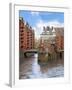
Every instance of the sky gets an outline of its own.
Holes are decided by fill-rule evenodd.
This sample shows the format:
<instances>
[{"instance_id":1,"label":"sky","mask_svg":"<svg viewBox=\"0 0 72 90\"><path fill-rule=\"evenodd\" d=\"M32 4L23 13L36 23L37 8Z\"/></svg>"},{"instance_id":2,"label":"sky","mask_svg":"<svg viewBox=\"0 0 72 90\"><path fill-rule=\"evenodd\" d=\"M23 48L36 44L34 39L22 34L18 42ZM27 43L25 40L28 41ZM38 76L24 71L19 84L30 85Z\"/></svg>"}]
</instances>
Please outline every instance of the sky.
<instances>
[{"instance_id":1,"label":"sky","mask_svg":"<svg viewBox=\"0 0 72 90\"><path fill-rule=\"evenodd\" d=\"M29 23L29 24L35 31L35 37L38 38L39 38L41 33L42 33L43 29L43 26L46 26L44 27L48 26L61 27L65 26L64 25L64 13L62 12L50 12L46 11L48 12L40 11L42 12L38 11L40 12L34 11L30 11L20 10L19 13L19 17L23 17L24 21Z\"/></svg>"}]
</instances>

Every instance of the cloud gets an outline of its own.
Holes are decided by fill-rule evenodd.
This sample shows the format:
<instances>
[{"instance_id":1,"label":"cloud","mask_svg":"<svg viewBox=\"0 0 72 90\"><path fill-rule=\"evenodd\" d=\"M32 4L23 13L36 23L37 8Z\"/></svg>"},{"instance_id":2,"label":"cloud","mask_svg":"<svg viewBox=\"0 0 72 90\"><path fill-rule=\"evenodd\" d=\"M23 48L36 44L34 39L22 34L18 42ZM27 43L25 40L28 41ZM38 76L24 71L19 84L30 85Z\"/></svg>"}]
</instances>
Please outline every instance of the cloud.
<instances>
[{"instance_id":1,"label":"cloud","mask_svg":"<svg viewBox=\"0 0 72 90\"><path fill-rule=\"evenodd\" d=\"M41 33L42 33L43 29L43 26L47 27L45 26L49 26L52 27L50 26L57 27L64 27L64 23L60 23L59 21L55 20L47 22L46 22L42 20L38 20L38 21L35 26L35 27L32 28L36 31L35 32L36 38L39 38Z\"/></svg>"},{"instance_id":2,"label":"cloud","mask_svg":"<svg viewBox=\"0 0 72 90\"><path fill-rule=\"evenodd\" d=\"M47 22L45 22L41 20L40 19L36 25L36 27L42 28L43 26L47 26L60 27L64 27L64 23L60 23L59 21L55 20Z\"/></svg>"},{"instance_id":3,"label":"cloud","mask_svg":"<svg viewBox=\"0 0 72 90\"><path fill-rule=\"evenodd\" d=\"M31 15L37 15L38 17L39 13L40 12L38 12L34 11L36 12L31 12Z\"/></svg>"}]
</instances>

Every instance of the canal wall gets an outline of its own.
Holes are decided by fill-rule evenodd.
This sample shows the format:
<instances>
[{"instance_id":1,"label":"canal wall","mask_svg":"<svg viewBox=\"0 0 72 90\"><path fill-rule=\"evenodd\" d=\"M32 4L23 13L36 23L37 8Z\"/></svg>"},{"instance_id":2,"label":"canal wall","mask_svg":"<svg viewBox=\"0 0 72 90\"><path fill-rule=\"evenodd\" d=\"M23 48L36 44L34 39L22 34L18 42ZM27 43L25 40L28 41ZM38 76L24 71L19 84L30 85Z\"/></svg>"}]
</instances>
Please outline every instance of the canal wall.
<instances>
[{"instance_id":1,"label":"canal wall","mask_svg":"<svg viewBox=\"0 0 72 90\"><path fill-rule=\"evenodd\" d=\"M55 52L51 53L43 52L39 52L38 55L38 62L45 62L52 61L60 59L64 59L64 52ZM23 60L26 58L32 57L34 54L35 53L26 53L25 55L25 53L21 51L19 54L19 58Z\"/></svg>"},{"instance_id":2,"label":"canal wall","mask_svg":"<svg viewBox=\"0 0 72 90\"><path fill-rule=\"evenodd\" d=\"M54 52L56 53L38 53L38 61L40 62L44 62L53 61L59 59L64 59L64 52L56 52L58 53Z\"/></svg>"}]
</instances>

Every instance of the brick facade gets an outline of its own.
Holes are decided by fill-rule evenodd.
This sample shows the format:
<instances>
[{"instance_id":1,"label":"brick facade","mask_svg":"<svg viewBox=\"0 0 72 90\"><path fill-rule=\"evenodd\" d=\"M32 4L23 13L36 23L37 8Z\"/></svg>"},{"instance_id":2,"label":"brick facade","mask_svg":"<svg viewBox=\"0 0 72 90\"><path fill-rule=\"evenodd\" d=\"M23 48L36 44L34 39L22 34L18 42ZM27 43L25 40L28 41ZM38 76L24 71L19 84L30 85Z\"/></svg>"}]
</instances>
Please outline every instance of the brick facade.
<instances>
[{"instance_id":1,"label":"brick facade","mask_svg":"<svg viewBox=\"0 0 72 90\"><path fill-rule=\"evenodd\" d=\"M57 51L62 50L64 50L64 28L55 28L56 34L56 45Z\"/></svg>"},{"instance_id":2,"label":"brick facade","mask_svg":"<svg viewBox=\"0 0 72 90\"><path fill-rule=\"evenodd\" d=\"M34 48L34 43L35 37L34 30L30 27L28 23L25 24L24 20L22 19L24 18L20 18L19 21L19 49L23 51L24 50L29 50Z\"/></svg>"}]
</instances>

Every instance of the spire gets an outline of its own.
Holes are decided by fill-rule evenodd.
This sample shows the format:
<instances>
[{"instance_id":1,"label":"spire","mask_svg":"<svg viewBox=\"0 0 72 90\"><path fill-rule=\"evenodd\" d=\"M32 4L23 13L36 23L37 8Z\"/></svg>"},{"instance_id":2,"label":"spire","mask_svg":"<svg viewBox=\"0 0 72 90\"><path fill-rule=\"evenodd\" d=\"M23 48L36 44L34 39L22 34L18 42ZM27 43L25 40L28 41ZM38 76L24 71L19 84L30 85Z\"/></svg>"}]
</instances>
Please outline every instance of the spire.
<instances>
[{"instance_id":1,"label":"spire","mask_svg":"<svg viewBox=\"0 0 72 90\"><path fill-rule=\"evenodd\" d=\"M26 22L26 25L29 29L29 24L30 23Z\"/></svg>"},{"instance_id":2,"label":"spire","mask_svg":"<svg viewBox=\"0 0 72 90\"><path fill-rule=\"evenodd\" d=\"M50 29L50 27L48 25L46 29L47 29L48 32Z\"/></svg>"},{"instance_id":3,"label":"spire","mask_svg":"<svg viewBox=\"0 0 72 90\"><path fill-rule=\"evenodd\" d=\"M45 26L43 26L43 31L45 31Z\"/></svg>"}]
</instances>

